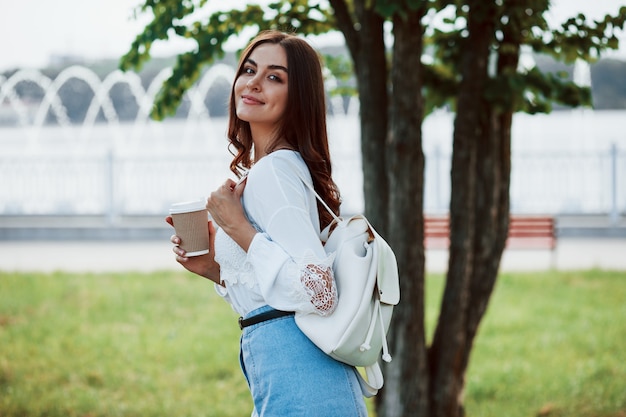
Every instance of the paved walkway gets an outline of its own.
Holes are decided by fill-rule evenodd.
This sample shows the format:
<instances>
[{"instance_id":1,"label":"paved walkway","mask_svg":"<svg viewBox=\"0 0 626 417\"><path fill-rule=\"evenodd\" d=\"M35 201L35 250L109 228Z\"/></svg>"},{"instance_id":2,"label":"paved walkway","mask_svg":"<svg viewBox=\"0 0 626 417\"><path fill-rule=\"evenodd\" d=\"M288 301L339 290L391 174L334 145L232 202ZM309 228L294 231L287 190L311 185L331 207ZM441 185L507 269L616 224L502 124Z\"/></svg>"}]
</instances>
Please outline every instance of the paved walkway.
<instances>
[{"instance_id":1,"label":"paved walkway","mask_svg":"<svg viewBox=\"0 0 626 417\"><path fill-rule=\"evenodd\" d=\"M47 272L57 270L80 272L140 271L147 272L168 269L175 270L183 268L175 262L169 241L166 239L162 241L129 241L117 243L109 241L0 241L0 271L40 271ZM513 249L505 251L501 265L502 271L521 271L544 270L552 268L563 270L600 268L626 271L626 238L559 238L556 249L553 254L548 250L531 250ZM431 272L441 272L447 270L447 250L427 250L427 270Z\"/></svg>"}]
</instances>

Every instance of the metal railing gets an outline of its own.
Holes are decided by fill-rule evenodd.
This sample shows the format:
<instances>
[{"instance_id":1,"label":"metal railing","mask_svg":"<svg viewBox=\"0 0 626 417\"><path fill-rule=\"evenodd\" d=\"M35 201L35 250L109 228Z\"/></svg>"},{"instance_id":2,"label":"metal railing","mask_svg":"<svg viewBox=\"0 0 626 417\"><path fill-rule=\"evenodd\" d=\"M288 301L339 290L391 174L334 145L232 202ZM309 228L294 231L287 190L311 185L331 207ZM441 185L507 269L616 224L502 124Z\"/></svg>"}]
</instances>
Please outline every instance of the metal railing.
<instances>
[{"instance_id":1,"label":"metal railing","mask_svg":"<svg viewBox=\"0 0 626 417\"><path fill-rule=\"evenodd\" d=\"M152 98L169 70L165 68L145 90L137 74L115 71L101 81L92 71L82 67L68 67L53 81L37 71L21 70L6 79L0 78L0 215L104 215L113 224L119 216L164 214L173 201L203 197L222 183L229 172L228 167L231 158L224 139L226 120L210 116L204 100L215 82L232 81L234 68L215 64L185 96L191 105L186 120L157 123L147 120ZM543 115L516 114L512 130L511 210L515 213L572 214L606 214L614 222L626 213L626 144L622 126L626 114L623 110L595 112L587 109ZM341 97L330 100L331 116L328 120L335 179L343 195L343 210L348 213L361 211L363 206L358 100L351 100L346 108ZM424 208L427 213L444 213L448 211L450 192L450 152L454 115L444 110L428 115L422 127L426 158ZM76 126L70 122L59 92L64 83L73 78L84 81L91 89L93 96L84 120ZM118 84L126 85L138 108L136 119L129 124L120 122L110 95L112 87ZM20 98L17 88L22 83L34 83L46 92L40 104ZM50 115L55 116L56 124L46 124ZM101 112L107 123L95 122Z\"/></svg>"},{"instance_id":2,"label":"metal railing","mask_svg":"<svg viewBox=\"0 0 626 417\"><path fill-rule=\"evenodd\" d=\"M95 155L76 154L22 155L0 156L0 215L79 215L86 214L107 216L112 223L116 217L126 215L151 215L165 213L172 202L201 196L198 192L207 194L222 183L228 172L229 156L201 152L184 155L118 155L110 151ZM609 152L560 153L554 154L523 152L512 156L511 211L517 213L570 214L604 214L615 220L626 212L626 152L613 145ZM425 211L429 213L445 213L448 209L450 190L450 155L436 149L426 154L425 188ZM359 155L343 153L335 157L337 181L349 205L349 212L362 209L362 178Z\"/></svg>"},{"instance_id":3,"label":"metal railing","mask_svg":"<svg viewBox=\"0 0 626 417\"><path fill-rule=\"evenodd\" d=\"M581 214L608 215L613 223L626 212L626 153L613 144L609 151L548 153L526 151L513 154L510 195L512 212L528 214ZM450 191L450 156L436 149L432 153L426 155L425 212L443 213L448 211Z\"/></svg>"}]
</instances>

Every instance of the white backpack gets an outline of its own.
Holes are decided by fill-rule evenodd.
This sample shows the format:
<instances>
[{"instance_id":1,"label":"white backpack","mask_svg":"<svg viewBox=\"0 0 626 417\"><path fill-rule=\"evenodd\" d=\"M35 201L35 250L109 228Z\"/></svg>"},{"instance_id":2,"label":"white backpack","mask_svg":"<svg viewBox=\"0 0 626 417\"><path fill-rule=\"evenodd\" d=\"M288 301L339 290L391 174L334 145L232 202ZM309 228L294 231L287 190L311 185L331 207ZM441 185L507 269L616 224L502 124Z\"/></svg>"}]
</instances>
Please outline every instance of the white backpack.
<instances>
[{"instance_id":1,"label":"white backpack","mask_svg":"<svg viewBox=\"0 0 626 417\"><path fill-rule=\"evenodd\" d=\"M364 367L367 378L366 382L357 371L363 394L368 397L374 396L383 385L384 380L378 360L382 353L382 359L388 362L392 360L388 350L386 338L394 306L398 304L400 297L399 278L396 257L388 244L374 229L364 216L358 215L345 219L336 216L307 181L303 181L334 218L333 222L321 232L320 237L328 254L335 253L333 270L338 292L338 303L333 313L325 317L314 314L302 314L296 313L295 320L302 332L323 351L335 359L356 367Z\"/></svg>"}]
</instances>

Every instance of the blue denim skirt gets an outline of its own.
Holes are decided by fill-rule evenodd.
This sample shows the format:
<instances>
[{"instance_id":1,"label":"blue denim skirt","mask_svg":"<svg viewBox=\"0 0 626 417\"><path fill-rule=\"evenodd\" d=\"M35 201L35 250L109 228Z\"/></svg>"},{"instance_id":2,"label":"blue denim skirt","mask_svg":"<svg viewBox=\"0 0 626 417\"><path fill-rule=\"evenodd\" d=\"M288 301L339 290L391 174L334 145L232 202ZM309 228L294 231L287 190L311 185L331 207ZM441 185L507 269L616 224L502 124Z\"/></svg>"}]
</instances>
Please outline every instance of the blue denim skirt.
<instances>
[{"instance_id":1,"label":"blue denim skirt","mask_svg":"<svg viewBox=\"0 0 626 417\"><path fill-rule=\"evenodd\" d=\"M253 416L266 417L366 417L367 412L360 386L354 368L331 358L318 348L300 331L295 322L294 316L285 316L244 328L241 339L240 362L254 401ZM267 306L251 311L244 319L272 309Z\"/></svg>"}]
</instances>

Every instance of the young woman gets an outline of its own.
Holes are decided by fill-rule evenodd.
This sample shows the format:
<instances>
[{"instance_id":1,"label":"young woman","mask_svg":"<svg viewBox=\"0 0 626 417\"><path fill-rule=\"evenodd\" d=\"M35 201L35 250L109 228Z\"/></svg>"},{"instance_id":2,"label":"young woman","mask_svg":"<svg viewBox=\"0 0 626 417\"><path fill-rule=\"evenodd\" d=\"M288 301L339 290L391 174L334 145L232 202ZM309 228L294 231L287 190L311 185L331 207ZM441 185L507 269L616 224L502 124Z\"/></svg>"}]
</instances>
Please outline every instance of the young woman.
<instances>
[{"instance_id":1,"label":"young woman","mask_svg":"<svg viewBox=\"0 0 626 417\"><path fill-rule=\"evenodd\" d=\"M230 167L240 181L229 179L207 199L207 208L218 228L209 221L210 253L199 257L186 257L182 248L174 247L178 262L191 271L215 282L217 290L241 316L241 365L254 401L254 416L366 416L367 412L354 368L334 360L316 347L297 327L293 312L324 315L332 314L337 302L337 291L331 267L332 259L327 256L318 235L332 219L303 181L309 182L335 213L339 211L339 192L331 177L331 163L327 138L325 96L320 60L314 49L299 37L274 31L260 33L242 53L230 98L230 118L228 136L235 155ZM174 235L171 241L177 246L181 240Z\"/></svg>"}]
</instances>

